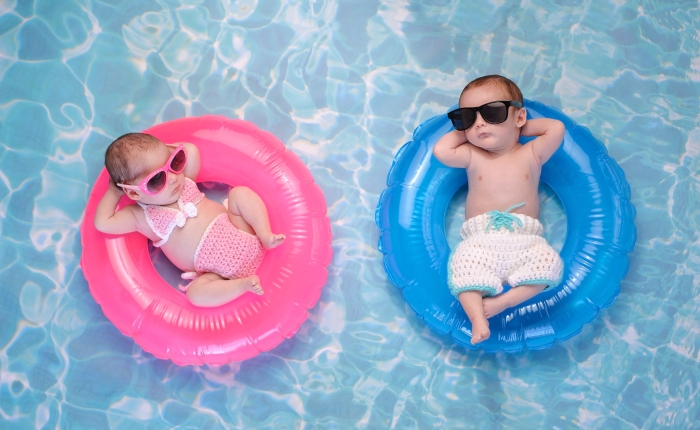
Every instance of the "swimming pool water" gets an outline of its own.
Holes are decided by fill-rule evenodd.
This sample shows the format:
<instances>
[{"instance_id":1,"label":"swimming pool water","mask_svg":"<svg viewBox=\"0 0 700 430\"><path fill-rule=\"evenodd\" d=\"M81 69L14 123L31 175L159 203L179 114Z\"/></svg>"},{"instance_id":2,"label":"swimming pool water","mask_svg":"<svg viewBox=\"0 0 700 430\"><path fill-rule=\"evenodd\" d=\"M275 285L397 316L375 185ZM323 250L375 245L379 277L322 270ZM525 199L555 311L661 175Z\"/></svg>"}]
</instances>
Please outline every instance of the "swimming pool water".
<instances>
[{"instance_id":1,"label":"swimming pool water","mask_svg":"<svg viewBox=\"0 0 700 430\"><path fill-rule=\"evenodd\" d=\"M0 428L391 428L698 428L700 417L700 271L698 174L700 161L700 8L696 1L446 1L390 0L385 1L165 0L153 1L5 0L0 7ZM433 333L419 321L384 274L373 216L393 156L419 123L452 107L467 81L492 72L514 78L527 98L557 106L601 140L626 173L637 214L638 239L618 299L575 337L548 350L511 354L468 351ZM114 328L91 297L81 271L79 227L89 191L103 164L104 149L116 136L171 119L210 113L248 120L278 136L308 166L325 195L334 236L334 257L322 295L295 337L252 359L219 367L179 367L150 355ZM555 196L543 186L543 221L556 248L565 237L565 218ZM463 194L455 198L447 217L451 245L457 237Z\"/></svg>"}]
</instances>

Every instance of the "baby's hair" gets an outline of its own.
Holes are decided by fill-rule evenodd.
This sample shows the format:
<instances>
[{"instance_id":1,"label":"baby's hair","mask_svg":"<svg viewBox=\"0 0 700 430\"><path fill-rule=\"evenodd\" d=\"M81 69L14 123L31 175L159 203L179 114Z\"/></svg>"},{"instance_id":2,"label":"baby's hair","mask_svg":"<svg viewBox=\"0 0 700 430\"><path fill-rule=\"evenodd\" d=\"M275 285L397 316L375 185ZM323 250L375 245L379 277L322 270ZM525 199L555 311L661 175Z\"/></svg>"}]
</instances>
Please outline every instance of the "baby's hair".
<instances>
[{"instance_id":1,"label":"baby's hair","mask_svg":"<svg viewBox=\"0 0 700 430\"><path fill-rule=\"evenodd\" d=\"M112 142L107 149L105 155L105 166L112 180L116 184L127 184L133 180L141 174L140 169L141 167L138 161L138 155L157 148L163 144L160 140L148 134L142 133L128 133L121 136Z\"/></svg>"},{"instance_id":2,"label":"baby's hair","mask_svg":"<svg viewBox=\"0 0 700 430\"><path fill-rule=\"evenodd\" d=\"M504 89L512 101L513 100L523 103L523 98L522 93L518 86L514 82L509 79L499 75L486 75L473 80L467 84L460 95L460 99L463 93L469 89L481 87L487 85L495 85Z\"/></svg>"}]
</instances>

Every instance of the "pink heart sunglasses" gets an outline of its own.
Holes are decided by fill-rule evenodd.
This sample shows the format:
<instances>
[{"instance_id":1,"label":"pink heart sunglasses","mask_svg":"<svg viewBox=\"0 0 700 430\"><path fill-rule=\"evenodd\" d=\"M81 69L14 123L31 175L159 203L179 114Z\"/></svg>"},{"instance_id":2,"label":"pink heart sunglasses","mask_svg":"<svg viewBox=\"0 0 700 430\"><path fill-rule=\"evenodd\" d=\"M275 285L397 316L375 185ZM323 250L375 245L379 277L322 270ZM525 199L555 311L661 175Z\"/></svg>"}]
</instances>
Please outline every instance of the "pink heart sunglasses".
<instances>
[{"instance_id":1,"label":"pink heart sunglasses","mask_svg":"<svg viewBox=\"0 0 700 430\"><path fill-rule=\"evenodd\" d=\"M116 184L119 186L126 189L141 191L148 195L155 195L160 193L165 187L167 180L167 172L170 171L177 174L183 171L186 164L186 154L184 145L180 144L171 155L166 164L162 167L154 171L144 178L137 186L124 184Z\"/></svg>"}]
</instances>

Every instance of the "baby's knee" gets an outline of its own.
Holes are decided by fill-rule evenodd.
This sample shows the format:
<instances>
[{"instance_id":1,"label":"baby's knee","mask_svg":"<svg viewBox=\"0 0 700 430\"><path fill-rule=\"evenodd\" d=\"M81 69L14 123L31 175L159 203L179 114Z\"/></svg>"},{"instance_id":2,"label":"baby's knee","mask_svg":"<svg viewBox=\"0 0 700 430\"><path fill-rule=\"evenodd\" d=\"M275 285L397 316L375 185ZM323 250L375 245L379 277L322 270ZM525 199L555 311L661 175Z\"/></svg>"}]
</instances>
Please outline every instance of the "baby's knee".
<instances>
[{"instance_id":1,"label":"baby's knee","mask_svg":"<svg viewBox=\"0 0 700 430\"><path fill-rule=\"evenodd\" d=\"M253 192L252 191L249 187L243 186L237 186L232 188L229 192L229 198L241 197L242 196L248 195Z\"/></svg>"},{"instance_id":2,"label":"baby's knee","mask_svg":"<svg viewBox=\"0 0 700 430\"><path fill-rule=\"evenodd\" d=\"M233 202L238 201L244 199L250 198L254 193L249 187L243 186L238 186L233 188L229 191L228 198L229 202Z\"/></svg>"}]
</instances>

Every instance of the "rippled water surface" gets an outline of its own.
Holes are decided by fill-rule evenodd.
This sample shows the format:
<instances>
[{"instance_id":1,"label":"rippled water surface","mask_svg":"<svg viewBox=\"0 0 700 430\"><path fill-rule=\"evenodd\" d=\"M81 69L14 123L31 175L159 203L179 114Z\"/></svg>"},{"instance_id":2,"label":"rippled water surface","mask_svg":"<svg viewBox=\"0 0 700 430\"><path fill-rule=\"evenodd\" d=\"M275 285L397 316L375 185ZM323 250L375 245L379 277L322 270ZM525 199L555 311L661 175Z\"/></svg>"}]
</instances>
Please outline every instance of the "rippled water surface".
<instances>
[{"instance_id":1,"label":"rippled water surface","mask_svg":"<svg viewBox=\"0 0 700 430\"><path fill-rule=\"evenodd\" d=\"M377 1L9 0L0 1L0 427L5 428L346 428L697 428L700 417L700 273L698 171L700 160L700 11L697 1L439 1L397 0ZM637 211L638 240L618 298L576 337L547 350L511 354L468 351L431 332L413 313L384 274L373 216L393 156L419 123L454 106L461 89L471 78L495 72L514 78L527 98L554 105L594 132L625 171ZM81 249L79 230L87 197L102 166L104 149L116 136L171 119L212 113L248 120L278 136L308 166L325 195L334 236L334 256L322 295L295 337L248 361L217 367L181 367L153 357L115 329L92 298L79 265ZM543 187L543 221L555 246L560 247L566 231L561 207L550 191ZM447 216L450 241L455 235L462 203L456 200Z\"/></svg>"}]
</instances>

